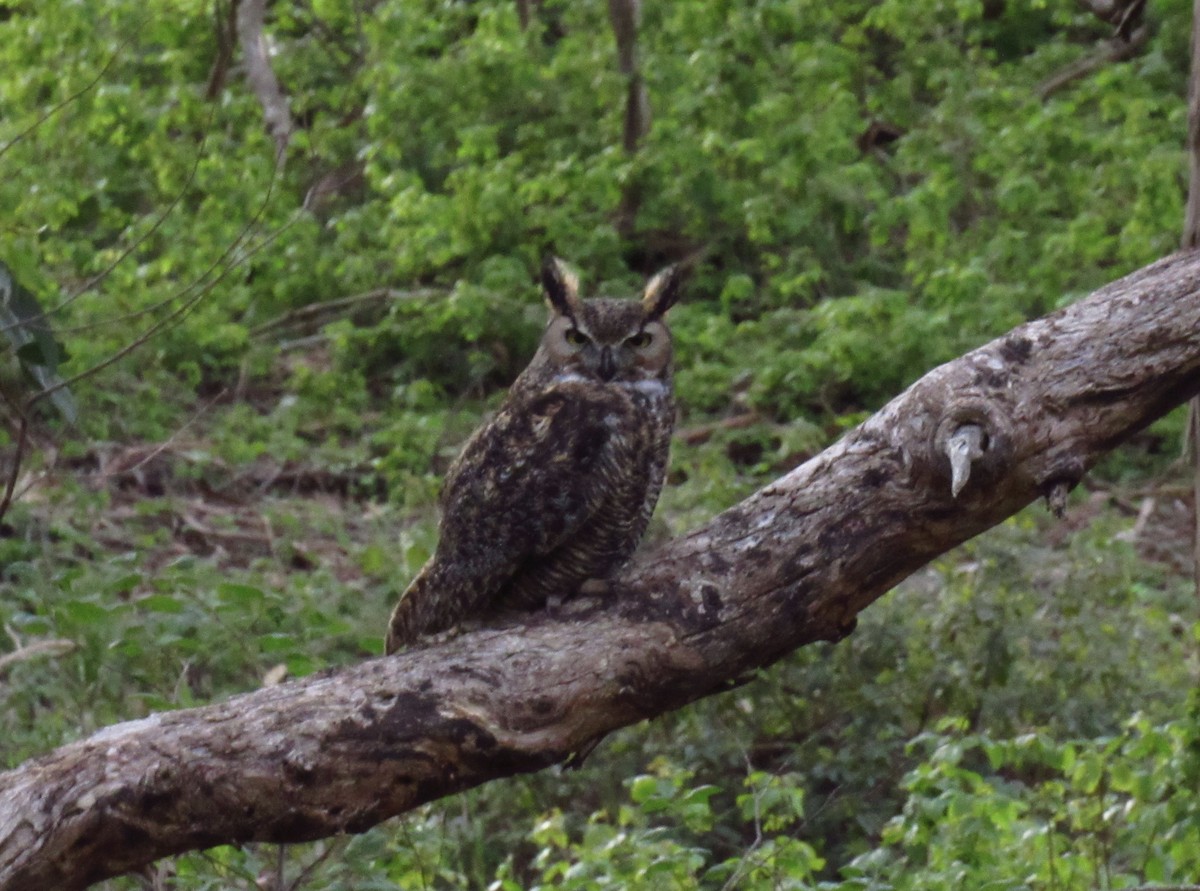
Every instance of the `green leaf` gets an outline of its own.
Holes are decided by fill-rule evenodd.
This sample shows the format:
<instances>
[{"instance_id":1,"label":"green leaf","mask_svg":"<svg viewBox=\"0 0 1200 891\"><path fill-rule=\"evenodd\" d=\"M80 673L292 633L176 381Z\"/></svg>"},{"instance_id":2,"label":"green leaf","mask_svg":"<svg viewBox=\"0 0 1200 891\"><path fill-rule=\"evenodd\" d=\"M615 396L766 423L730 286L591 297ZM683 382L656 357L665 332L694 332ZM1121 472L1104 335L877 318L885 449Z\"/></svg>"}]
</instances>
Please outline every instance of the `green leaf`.
<instances>
[{"instance_id":1,"label":"green leaf","mask_svg":"<svg viewBox=\"0 0 1200 891\"><path fill-rule=\"evenodd\" d=\"M243 607L250 607L257 606L263 603L265 599L265 593L260 589L253 586L237 583L222 582L217 588L217 595L223 603Z\"/></svg>"},{"instance_id":2,"label":"green leaf","mask_svg":"<svg viewBox=\"0 0 1200 891\"><path fill-rule=\"evenodd\" d=\"M137 600L137 606L146 611L168 614L176 614L184 611L185 605L178 598L164 594L154 594Z\"/></svg>"},{"instance_id":3,"label":"green leaf","mask_svg":"<svg viewBox=\"0 0 1200 891\"><path fill-rule=\"evenodd\" d=\"M295 637L289 634L274 632L259 636L259 645L262 653L274 655L291 652L297 648L297 642Z\"/></svg>"},{"instance_id":4,"label":"green leaf","mask_svg":"<svg viewBox=\"0 0 1200 891\"><path fill-rule=\"evenodd\" d=\"M74 600L68 600L62 606L64 613L74 622L82 626L91 626L103 624L110 618L110 612L106 609L91 602Z\"/></svg>"},{"instance_id":5,"label":"green leaf","mask_svg":"<svg viewBox=\"0 0 1200 891\"><path fill-rule=\"evenodd\" d=\"M138 573L132 573L121 577L107 584L105 589L108 594L117 597L119 597L130 592L142 583L143 579L142 575Z\"/></svg>"}]
</instances>

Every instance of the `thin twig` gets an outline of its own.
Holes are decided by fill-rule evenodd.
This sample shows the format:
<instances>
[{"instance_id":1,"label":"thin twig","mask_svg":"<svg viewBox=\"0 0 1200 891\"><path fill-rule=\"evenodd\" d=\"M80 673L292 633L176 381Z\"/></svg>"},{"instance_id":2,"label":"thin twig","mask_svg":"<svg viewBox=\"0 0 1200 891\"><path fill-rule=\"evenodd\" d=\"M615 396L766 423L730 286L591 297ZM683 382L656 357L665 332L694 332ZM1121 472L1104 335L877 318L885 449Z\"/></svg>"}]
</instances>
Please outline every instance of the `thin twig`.
<instances>
[{"instance_id":1,"label":"thin twig","mask_svg":"<svg viewBox=\"0 0 1200 891\"><path fill-rule=\"evenodd\" d=\"M58 304L42 312L0 328L0 334L18 326L26 326L31 322L43 320L64 310L110 275L113 270L159 230L187 193L195 179L215 116L215 106L207 122L191 168L180 189L147 230L139 236L102 270L87 280ZM176 294L153 305L139 310L86 325L71 327L57 328L57 334L74 333L90 330L102 324L113 324L130 320L155 311L178 299Z\"/></svg>"},{"instance_id":2,"label":"thin twig","mask_svg":"<svg viewBox=\"0 0 1200 891\"><path fill-rule=\"evenodd\" d=\"M744 429L752 426L763 420L762 416L756 411L750 410L716 421L697 425L679 430L675 434L676 438L690 445L702 444L710 440L717 431Z\"/></svg>"},{"instance_id":3,"label":"thin twig","mask_svg":"<svg viewBox=\"0 0 1200 891\"><path fill-rule=\"evenodd\" d=\"M0 656L0 679L4 676L12 667L21 662L43 657L52 657L64 655L75 649L76 645L74 641L67 639L51 639L38 641L22 646L14 651Z\"/></svg>"},{"instance_id":4,"label":"thin twig","mask_svg":"<svg viewBox=\"0 0 1200 891\"><path fill-rule=\"evenodd\" d=\"M377 288L363 293L318 303L309 304L289 311L265 322L251 329L250 333L251 337L259 337L278 329L309 321L346 308L353 307L366 303L415 300L423 300L445 296L445 291L434 289L401 290L389 288Z\"/></svg>"},{"instance_id":5,"label":"thin twig","mask_svg":"<svg viewBox=\"0 0 1200 891\"><path fill-rule=\"evenodd\" d=\"M211 281L206 281L230 256L241 244L264 214L272 198L279 169L278 163L274 169L263 202L238 235L218 258L191 283L176 295L176 299L200 288L199 293L147 328L130 343L105 359L74 375L34 394L26 403L26 409L57 391L95 374L122 359L167 327L181 322L226 275L259 249L272 241L295 222L295 217L258 245L222 268Z\"/></svg>"},{"instance_id":6,"label":"thin twig","mask_svg":"<svg viewBox=\"0 0 1200 891\"><path fill-rule=\"evenodd\" d=\"M5 516L12 502L17 481L26 446L28 434L28 409L21 412L11 470L6 483L3 497L0 501L0 521Z\"/></svg>"},{"instance_id":7,"label":"thin twig","mask_svg":"<svg viewBox=\"0 0 1200 891\"><path fill-rule=\"evenodd\" d=\"M234 240L210 266L190 284L176 295L176 299L199 288L199 292L174 310L148 327L130 343L105 359L32 395L25 404L17 439L17 446L12 467L6 484L4 497L0 502L0 519L11 505L28 432L28 414L39 401L57 392L99 372L121 360L166 328L179 324L224 277L255 253L271 243L296 222L299 211L289 221L229 263L225 262L244 240L261 219L271 201L281 166L276 163L262 203ZM207 280L219 269L215 277Z\"/></svg>"},{"instance_id":8,"label":"thin twig","mask_svg":"<svg viewBox=\"0 0 1200 891\"><path fill-rule=\"evenodd\" d=\"M212 408L218 401L226 396L229 392L228 388L223 388L218 394L210 399L195 412L167 438L130 467L124 469L123 473L133 473L155 458L171 446L178 438L184 432Z\"/></svg>"},{"instance_id":9,"label":"thin twig","mask_svg":"<svg viewBox=\"0 0 1200 891\"><path fill-rule=\"evenodd\" d=\"M752 793L753 813L753 821L755 836L753 842L741 854L736 868L722 887L721 891L730 891L739 886L747 870L751 857L761 846L764 840L762 829L761 810L761 790L755 788ZM746 763L747 780L754 774L753 766L748 755L743 751L743 757Z\"/></svg>"},{"instance_id":10,"label":"thin twig","mask_svg":"<svg viewBox=\"0 0 1200 891\"><path fill-rule=\"evenodd\" d=\"M311 862L304 867L294 880L288 886L287 891L299 891L303 884L315 870L319 866L330 858L335 852L339 852L347 846L349 840L347 836L339 836L323 845L323 849Z\"/></svg>"},{"instance_id":11,"label":"thin twig","mask_svg":"<svg viewBox=\"0 0 1200 891\"><path fill-rule=\"evenodd\" d=\"M638 31L640 23L640 3L636 0L608 0L609 14L617 48L619 70L626 80L626 100L623 123L622 145L627 155L635 155L651 127L651 104L638 59ZM641 186L637 177L633 177L623 186L616 214L618 231L625 239L632 234L641 202Z\"/></svg>"},{"instance_id":12,"label":"thin twig","mask_svg":"<svg viewBox=\"0 0 1200 891\"><path fill-rule=\"evenodd\" d=\"M217 50L205 88L205 98L210 101L216 98L224 86L236 43L236 20L238 0L232 0L227 16L222 17L221 0L213 0L214 36Z\"/></svg>"},{"instance_id":13,"label":"thin twig","mask_svg":"<svg viewBox=\"0 0 1200 891\"><path fill-rule=\"evenodd\" d=\"M96 87L124 50L133 41L134 37L129 37L120 44L93 80L52 107L44 113L28 127L17 134L11 140L0 147L0 158L16 145L35 131L46 121Z\"/></svg>"},{"instance_id":14,"label":"thin twig","mask_svg":"<svg viewBox=\"0 0 1200 891\"><path fill-rule=\"evenodd\" d=\"M1138 27L1127 39L1115 38L1105 41L1098 52L1071 63L1044 81L1035 89L1039 100L1046 101L1055 93L1077 80L1084 78L1105 65L1126 60L1135 55L1147 41L1148 33L1146 26Z\"/></svg>"}]
</instances>

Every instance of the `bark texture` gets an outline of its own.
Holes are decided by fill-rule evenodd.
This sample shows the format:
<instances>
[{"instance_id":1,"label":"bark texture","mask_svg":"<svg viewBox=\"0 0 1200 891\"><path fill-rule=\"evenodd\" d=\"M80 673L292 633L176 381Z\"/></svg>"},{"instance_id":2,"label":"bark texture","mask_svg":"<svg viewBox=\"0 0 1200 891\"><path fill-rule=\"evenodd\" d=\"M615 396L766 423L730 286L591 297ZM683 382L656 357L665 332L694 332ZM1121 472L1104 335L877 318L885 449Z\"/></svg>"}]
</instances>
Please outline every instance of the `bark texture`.
<instances>
[{"instance_id":1,"label":"bark texture","mask_svg":"<svg viewBox=\"0 0 1200 891\"><path fill-rule=\"evenodd\" d=\"M0 775L0 890L73 889L181 851L237 841L291 842L361 830L422 803L495 778L543 768L581 750L610 731L721 690L807 642L842 638L853 629L856 614L917 568L1044 495L1054 503L1118 442L1200 390L1200 252L1167 258L933 371L825 452L699 528L632 564L604 599L581 600L513 627L491 629L206 706L119 724ZM956 455L958 496L951 495L951 455Z\"/></svg>"}]
</instances>

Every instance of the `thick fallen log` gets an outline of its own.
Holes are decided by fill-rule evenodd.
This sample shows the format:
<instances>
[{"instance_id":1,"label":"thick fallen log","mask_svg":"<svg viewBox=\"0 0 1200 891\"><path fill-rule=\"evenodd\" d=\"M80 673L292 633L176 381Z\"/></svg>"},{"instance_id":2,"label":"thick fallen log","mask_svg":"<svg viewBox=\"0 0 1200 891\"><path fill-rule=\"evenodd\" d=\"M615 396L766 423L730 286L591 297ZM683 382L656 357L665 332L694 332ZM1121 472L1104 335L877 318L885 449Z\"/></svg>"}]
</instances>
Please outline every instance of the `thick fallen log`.
<instances>
[{"instance_id":1,"label":"thick fallen log","mask_svg":"<svg viewBox=\"0 0 1200 891\"><path fill-rule=\"evenodd\" d=\"M705 525L635 562L604 597L584 599L510 627L479 630L445 642L196 708L119 724L0 775L0 891L80 888L171 854L233 841L292 842L361 831L420 804L496 778L541 769L585 750L605 733L719 691L808 642L841 638L853 629L856 614L920 566L1043 496L1056 508L1104 452L1200 390L1200 252L1172 256L932 371L834 446Z\"/></svg>"}]
</instances>

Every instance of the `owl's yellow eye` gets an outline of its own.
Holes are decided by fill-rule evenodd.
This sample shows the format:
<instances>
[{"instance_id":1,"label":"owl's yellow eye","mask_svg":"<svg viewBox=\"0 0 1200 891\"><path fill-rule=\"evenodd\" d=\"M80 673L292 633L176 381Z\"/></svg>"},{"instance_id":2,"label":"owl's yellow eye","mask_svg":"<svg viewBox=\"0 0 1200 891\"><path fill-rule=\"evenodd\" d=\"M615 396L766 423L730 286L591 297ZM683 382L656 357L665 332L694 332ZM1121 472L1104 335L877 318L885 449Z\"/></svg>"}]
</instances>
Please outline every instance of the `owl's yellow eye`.
<instances>
[{"instance_id":1,"label":"owl's yellow eye","mask_svg":"<svg viewBox=\"0 0 1200 891\"><path fill-rule=\"evenodd\" d=\"M589 338L578 329L572 328L567 330L564 336L567 342L575 346L582 346L589 342Z\"/></svg>"},{"instance_id":2,"label":"owl's yellow eye","mask_svg":"<svg viewBox=\"0 0 1200 891\"><path fill-rule=\"evenodd\" d=\"M626 344L634 348L642 348L649 345L653 339L651 334L642 331L626 339Z\"/></svg>"}]
</instances>

